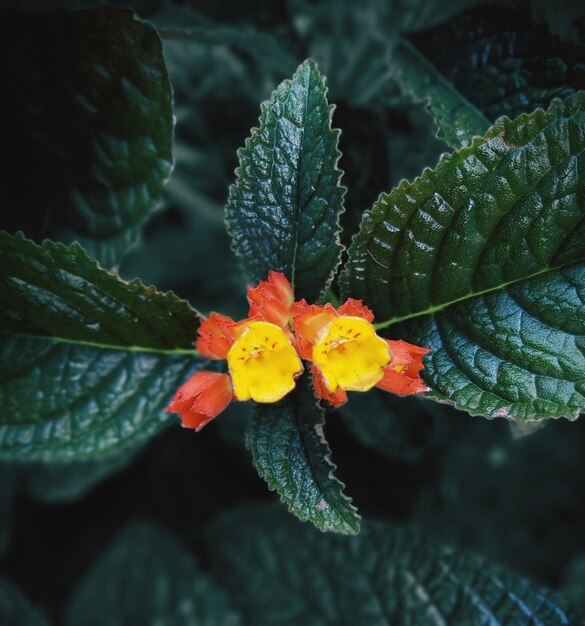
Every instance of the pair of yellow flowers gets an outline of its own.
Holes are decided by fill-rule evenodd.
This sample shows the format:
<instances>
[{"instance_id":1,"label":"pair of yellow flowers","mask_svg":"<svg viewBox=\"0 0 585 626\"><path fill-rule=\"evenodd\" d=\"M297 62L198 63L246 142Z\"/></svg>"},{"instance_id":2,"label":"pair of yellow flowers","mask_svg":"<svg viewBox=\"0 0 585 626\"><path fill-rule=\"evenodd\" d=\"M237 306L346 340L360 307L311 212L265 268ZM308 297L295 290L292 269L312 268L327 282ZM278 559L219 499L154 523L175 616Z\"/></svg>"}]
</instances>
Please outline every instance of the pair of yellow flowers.
<instances>
[{"instance_id":1,"label":"pair of yellow flowers","mask_svg":"<svg viewBox=\"0 0 585 626\"><path fill-rule=\"evenodd\" d=\"M258 287L248 287L249 317L237 322L224 315L213 313L201 323L196 347L201 355L210 359L227 360L228 374L204 370L195 373L176 393L167 410L181 415L183 426L198 430L226 408L233 399L266 403L276 402L293 390L304 369L303 360L309 362L316 396L337 407L347 400L347 391L366 391L375 386L400 395L410 395L427 390L419 375L422 365L422 358L429 350L401 341L386 340L378 336L372 323L374 318L372 311L358 300L349 299L337 309L330 304L310 305L304 300L295 302L291 285L283 273L270 271L267 281L261 281Z\"/></svg>"}]
</instances>

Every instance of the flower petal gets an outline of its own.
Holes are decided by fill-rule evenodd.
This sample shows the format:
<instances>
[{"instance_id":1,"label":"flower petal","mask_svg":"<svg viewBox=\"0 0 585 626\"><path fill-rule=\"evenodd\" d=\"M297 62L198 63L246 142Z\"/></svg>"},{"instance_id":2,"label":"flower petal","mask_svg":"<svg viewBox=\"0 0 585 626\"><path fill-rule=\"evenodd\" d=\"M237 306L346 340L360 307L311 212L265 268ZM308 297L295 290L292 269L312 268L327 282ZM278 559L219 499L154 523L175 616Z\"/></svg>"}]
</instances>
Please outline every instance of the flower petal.
<instances>
[{"instance_id":1,"label":"flower petal","mask_svg":"<svg viewBox=\"0 0 585 626\"><path fill-rule=\"evenodd\" d=\"M390 361L390 352L386 341L377 335L372 324L361 317L347 316L339 316L328 326L313 348L312 360L319 368L330 391L334 392L338 386L347 391L367 391L377 384L383 377L383 370Z\"/></svg>"},{"instance_id":2,"label":"flower petal","mask_svg":"<svg viewBox=\"0 0 585 626\"><path fill-rule=\"evenodd\" d=\"M287 326L290 320L291 315L290 311L293 300L293 290L288 280L284 274L271 270L267 281L262 281L255 287L248 287L247 297L250 307L249 316L283 327Z\"/></svg>"},{"instance_id":3,"label":"flower petal","mask_svg":"<svg viewBox=\"0 0 585 626\"><path fill-rule=\"evenodd\" d=\"M166 409L169 412L178 413L181 417L183 427L199 430L220 413L229 405L233 397L233 391L230 377L226 374L208 371L199 371L189 378L187 382L178 389L173 399Z\"/></svg>"},{"instance_id":4,"label":"flower petal","mask_svg":"<svg viewBox=\"0 0 585 626\"><path fill-rule=\"evenodd\" d=\"M337 317L337 313L331 304L319 305L309 305L304 299L294 303L292 308L294 333L297 341L299 352L302 358L306 360L312 360L312 353L314 345L330 323Z\"/></svg>"},{"instance_id":5,"label":"flower petal","mask_svg":"<svg viewBox=\"0 0 585 626\"><path fill-rule=\"evenodd\" d=\"M333 392L330 391L326 384L322 374L318 367L314 365L312 365L311 369L314 393L316 397L325 400L333 407L337 407L343 405L347 400L347 393L339 387Z\"/></svg>"},{"instance_id":6,"label":"flower petal","mask_svg":"<svg viewBox=\"0 0 585 626\"><path fill-rule=\"evenodd\" d=\"M392 340L386 340L390 350L392 357L391 363L384 368L384 375L382 379L376 386L384 390L403 396L424 392L429 390L420 377L419 373L423 367L422 357L431 351L425 348L414 345L401 340L396 341Z\"/></svg>"},{"instance_id":7,"label":"flower petal","mask_svg":"<svg viewBox=\"0 0 585 626\"><path fill-rule=\"evenodd\" d=\"M202 322L198 331L199 337L196 342L196 346L200 354L206 358L215 359L225 359L230 348L233 343L237 324L232 318L218 313L211 313L209 317Z\"/></svg>"},{"instance_id":8,"label":"flower petal","mask_svg":"<svg viewBox=\"0 0 585 626\"><path fill-rule=\"evenodd\" d=\"M345 303L338 308L339 315L360 317L371 323L374 321L374 315L372 311L358 299L348 298Z\"/></svg>"},{"instance_id":9,"label":"flower petal","mask_svg":"<svg viewBox=\"0 0 585 626\"><path fill-rule=\"evenodd\" d=\"M262 321L251 321L229 351L227 359L233 383L235 397L239 400L253 400L257 402L268 403L279 401L296 386L296 377L303 371L303 366L296 351L284 330L277 325Z\"/></svg>"}]
</instances>

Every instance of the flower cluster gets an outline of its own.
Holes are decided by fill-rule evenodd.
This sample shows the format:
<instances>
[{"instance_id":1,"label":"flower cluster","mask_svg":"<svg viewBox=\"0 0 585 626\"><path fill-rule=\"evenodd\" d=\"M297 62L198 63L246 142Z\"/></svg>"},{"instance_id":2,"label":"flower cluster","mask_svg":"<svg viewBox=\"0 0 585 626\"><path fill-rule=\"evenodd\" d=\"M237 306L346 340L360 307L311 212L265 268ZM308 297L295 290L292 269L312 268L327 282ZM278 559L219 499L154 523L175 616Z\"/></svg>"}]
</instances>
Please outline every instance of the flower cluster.
<instances>
[{"instance_id":1,"label":"flower cluster","mask_svg":"<svg viewBox=\"0 0 585 626\"><path fill-rule=\"evenodd\" d=\"M349 299L337 309L331 305L310 305L304 300L295 302L291 285L282 273L271 271L267 280L248 288L249 317L237 322L224 315L213 313L201 323L196 347L202 356L216 360L227 360L228 373L197 371L176 393L166 410L180 414L183 426L199 430L228 406L232 400L252 400L263 403L276 402L293 390L304 369L303 360L310 364L315 395L333 406L339 406L347 400L347 391L366 391L375 386L403 396L427 390L419 375L422 365L422 358L429 350L401 341L386 340L378 336L373 325L374 313L359 300Z\"/></svg>"}]
</instances>

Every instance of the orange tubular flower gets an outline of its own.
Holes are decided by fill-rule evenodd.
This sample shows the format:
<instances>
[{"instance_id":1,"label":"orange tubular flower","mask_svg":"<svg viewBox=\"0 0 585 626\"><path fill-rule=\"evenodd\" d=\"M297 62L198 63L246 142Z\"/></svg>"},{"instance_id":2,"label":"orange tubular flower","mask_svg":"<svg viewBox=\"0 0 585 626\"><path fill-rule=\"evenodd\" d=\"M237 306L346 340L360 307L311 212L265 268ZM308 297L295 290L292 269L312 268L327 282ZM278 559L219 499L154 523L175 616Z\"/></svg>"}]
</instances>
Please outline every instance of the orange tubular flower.
<instances>
[{"instance_id":1,"label":"orange tubular flower","mask_svg":"<svg viewBox=\"0 0 585 626\"><path fill-rule=\"evenodd\" d=\"M177 392L166 411L181 414L182 426L199 430L228 406L232 399L262 402L277 402L295 387L296 379L303 371L303 366L295 347L295 342L289 327L293 298L292 287L283 274L271 271L267 281L261 281L258 287L248 287L249 317L238 322L225 315L213 313L200 324L196 346L202 356L215 360L227 360L229 374L206 371L196 372Z\"/></svg>"},{"instance_id":2,"label":"orange tubular flower","mask_svg":"<svg viewBox=\"0 0 585 626\"><path fill-rule=\"evenodd\" d=\"M400 395L409 395L428 390L418 374L423 367L422 358L429 350L401 341L386 340L378 336L372 323L374 318L372 311L358 300L349 299L337 310L331 305L309 305L303 300L294 304L292 309L294 330L301 356L312 363L313 383L317 397L328 401L333 406L339 406L347 400L347 391L366 391L375 386Z\"/></svg>"}]
</instances>

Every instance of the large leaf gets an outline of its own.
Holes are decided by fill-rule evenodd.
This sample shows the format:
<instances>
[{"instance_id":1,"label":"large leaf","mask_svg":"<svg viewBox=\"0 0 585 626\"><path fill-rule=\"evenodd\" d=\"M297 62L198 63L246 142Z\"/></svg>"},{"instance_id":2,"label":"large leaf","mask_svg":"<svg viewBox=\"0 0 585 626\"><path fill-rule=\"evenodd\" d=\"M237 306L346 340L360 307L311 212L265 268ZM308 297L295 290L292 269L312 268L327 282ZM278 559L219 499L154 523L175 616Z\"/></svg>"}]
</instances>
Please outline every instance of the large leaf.
<instances>
[{"instance_id":1,"label":"large leaf","mask_svg":"<svg viewBox=\"0 0 585 626\"><path fill-rule=\"evenodd\" d=\"M357 533L359 529L359 516L347 497L342 492L343 484L333 476L335 466L330 459L331 452L323 434L324 412L317 404L305 374L294 391L278 404L256 404L246 434L246 445L252 453L254 465L271 490L276 490L291 512L304 521L310 521L321 530L349 534Z\"/></svg>"},{"instance_id":2,"label":"large leaf","mask_svg":"<svg viewBox=\"0 0 585 626\"><path fill-rule=\"evenodd\" d=\"M435 545L414 532L383 523L370 522L364 525L358 537L323 536L308 526L303 527L274 509L265 506L241 510L224 516L212 526L208 539L213 569L226 585L235 604L253 626L278 625L336 626L364 624L477 626L513 626L535 624L558 626L574 623L563 601L550 592L516 576L482 559Z\"/></svg>"},{"instance_id":3,"label":"large leaf","mask_svg":"<svg viewBox=\"0 0 585 626\"><path fill-rule=\"evenodd\" d=\"M265 279L270 268L285 273L293 284L297 298L319 299L328 287L340 261L339 216L343 208L344 189L340 184L342 173L337 166L340 155L338 148L339 131L331 129L332 107L327 103L325 82L313 61L304 61L291 80L284 81L273 94L270 100L261 105L260 127L252 130L252 134L238 154L240 159L236 182L230 189L226 212L228 230L233 240L233 247L253 280Z\"/></svg>"},{"instance_id":4,"label":"large leaf","mask_svg":"<svg viewBox=\"0 0 585 626\"><path fill-rule=\"evenodd\" d=\"M4 229L13 231L21 229L34 238L50 237L68 242L79 241L105 266L113 266L136 237L142 221L153 208L171 171L173 123L172 110L172 91L163 59L160 40L153 27L134 18L132 12L102 7L85 11L32 14L4 13L0 22L0 66L3 78L3 165L0 175L5 207L1 223Z\"/></svg>"},{"instance_id":5,"label":"large leaf","mask_svg":"<svg viewBox=\"0 0 585 626\"><path fill-rule=\"evenodd\" d=\"M208 577L204 575L190 553L168 532L148 522L135 522L120 532L106 553L101 557L81 584L69 607L66 623L71 626L100 626L105 623L111 626L125 626L129 624L155 624L159 626L240 626L242 620L230 607L225 596Z\"/></svg>"},{"instance_id":6,"label":"large leaf","mask_svg":"<svg viewBox=\"0 0 585 626\"><path fill-rule=\"evenodd\" d=\"M98 267L76 243L69 247L47 241L41 246L23 238L0 234L0 331L4 332L0 347L0 455L32 460L79 457L108 453L126 445L144 440L172 419L162 412L172 393L196 364L193 342L196 338L199 320L198 313L171 293L162 294L136 281L127 283Z\"/></svg>"},{"instance_id":7,"label":"large leaf","mask_svg":"<svg viewBox=\"0 0 585 626\"><path fill-rule=\"evenodd\" d=\"M512 121L504 117L482 138L470 147L443 157L435 170L427 170L413 183L404 182L390 194L382 194L371 210L365 214L359 234L354 239L343 281L345 294L364 299L374 309L382 327L400 323L391 332L432 349L423 374L436 397L454 402L458 407L474 413L515 418L574 417L585 407L584 370L585 357L583 301L585 250L582 243L585 235L585 94L576 94L563 101L556 100L547 112L540 110Z\"/></svg>"},{"instance_id":8,"label":"large leaf","mask_svg":"<svg viewBox=\"0 0 585 626\"><path fill-rule=\"evenodd\" d=\"M454 19L441 25L399 41L390 55L396 77L405 89L419 99L426 98L439 128L439 135L455 147L467 146L474 135L483 135L490 123L503 114L513 117L540 107L547 107L555 97L565 97L585 88L585 74L583 70L585 47L571 42L562 42L543 25L535 26L526 7L517 9L495 5L485 5L465 11Z\"/></svg>"},{"instance_id":9,"label":"large leaf","mask_svg":"<svg viewBox=\"0 0 585 626\"><path fill-rule=\"evenodd\" d=\"M47 626L48 622L38 609L15 587L11 583L5 579L0 579L0 623L4 626Z\"/></svg>"}]
</instances>

